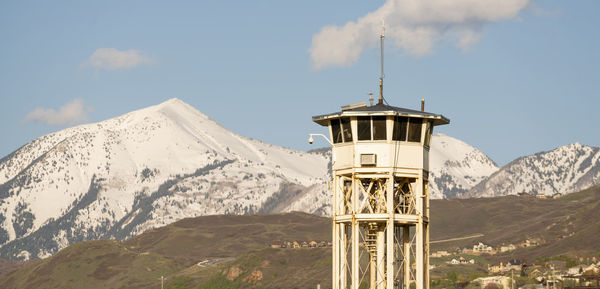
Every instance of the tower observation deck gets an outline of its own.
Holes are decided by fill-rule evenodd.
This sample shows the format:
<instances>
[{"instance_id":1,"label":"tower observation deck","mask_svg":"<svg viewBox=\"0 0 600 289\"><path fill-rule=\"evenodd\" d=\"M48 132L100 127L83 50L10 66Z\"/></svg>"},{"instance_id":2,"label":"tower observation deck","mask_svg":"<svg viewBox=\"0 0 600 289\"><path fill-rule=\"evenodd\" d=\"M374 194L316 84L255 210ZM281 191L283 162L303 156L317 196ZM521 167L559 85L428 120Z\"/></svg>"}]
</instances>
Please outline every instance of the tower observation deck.
<instances>
[{"instance_id":1,"label":"tower observation deck","mask_svg":"<svg viewBox=\"0 0 600 289\"><path fill-rule=\"evenodd\" d=\"M385 105L380 99L378 104L368 106L364 103L346 106L339 112L313 117L313 122L329 128L332 143L333 199L332 222L333 260L333 289L356 289L360 288L381 289L429 289L429 202L428 187L429 155L432 131L435 126L448 124L450 120L441 115Z\"/></svg>"}]
</instances>

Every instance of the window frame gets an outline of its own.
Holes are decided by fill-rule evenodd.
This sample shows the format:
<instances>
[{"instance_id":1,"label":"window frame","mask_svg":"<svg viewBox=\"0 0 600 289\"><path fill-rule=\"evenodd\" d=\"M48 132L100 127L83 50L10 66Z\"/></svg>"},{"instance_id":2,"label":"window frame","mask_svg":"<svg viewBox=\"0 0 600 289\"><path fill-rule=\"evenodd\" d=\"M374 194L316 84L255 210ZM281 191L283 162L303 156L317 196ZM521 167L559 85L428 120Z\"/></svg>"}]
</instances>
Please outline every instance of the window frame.
<instances>
[{"instance_id":1,"label":"window frame","mask_svg":"<svg viewBox=\"0 0 600 289\"><path fill-rule=\"evenodd\" d=\"M351 126L352 119L349 117L341 117L340 119L339 117L340 127L340 131L342 135L342 143L348 143L348 142L352 143L353 141L352 124ZM343 119L345 119L347 120L348 128L350 139L348 140L346 140L346 133L345 135L346 130Z\"/></svg>"},{"instance_id":2,"label":"window frame","mask_svg":"<svg viewBox=\"0 0 600 289\"><path fill-rule=\"evenodd\" d=\"M423 127L423 123L424 123L422 118L409 118L408 123L407 136L406 140L407 142L416 143L422 143L423 139L423 132L422 134ZM413 132L412 127L412 120L415 120L413 119L417 119L420 121L418 130L414 130L414 132L418 131L418 137L419 135L418 141L410 140L411 132Z\"/></svg>"},{"instance_id":3,"label":"window frame","mask_svg":"<svg viewBox=\"0 0 600 289\"><path fill-rule=\"evenodd\" d=\"M371 140L374 141L387 141L387 116L385 115L374 115L376 116L371 116ZM376 139L375 138L375 122L374 117L376 117L378 118L377 122L381 121L381 117L383 120L383 139L380 138Z\"/></svg>"},{"instance_id":4,"label":"window frame","mask_svg":"<svg viewBox=\"0 0 600 289\"><path fill-rule=\"evenodd\" d=\"M357 132L356 136L357 138L357 142L388 142L387 135L388 127L387 123L388 119L388 115L370 115L364 116L356 116L357 128ZM383 137L385 138L381 139L375 139L374 126L374 122L373 117L379 117L383 118L384 130ZM361 129L359 123L364 123L366 119L368 119L369 127L368 125L369 131L369 139L361 139Z\"/></svg>"},{"instance_id":5,"label":"window frame","mask_svg":"<svg viewBox=\"0 0 600 289\"><path fill-rule=\"evenodd\" d=\"M394 118L394 126L392 130L392 141L395 141L407 143L417 143L424 144L425 139L423 133L423 126L426 126L426 131L430 127L431 123L423 118L395 115ZM410 140L412 124L415 125L418 120L420 122L419 135L420 136L418 141ZM406 121L403 126L399 126L405 118ZM396 135L396 128L400 129ZM401 134L403 128L405 130L403 134ZM393 136L398 136L398 139L397 139ZM415 130L413 133L417 131Z\"/></svg>"},{"instance_id":6,"label":"window frame","mask_svg":"<svg viewBox=\"0 0 600 289\"><path fill-rule=\"evenodd\" d=\"M408 132L409 120L410 118L405 116L401 116L395 115L394 118L394 123L392 135L392 141L397 141L406 142L408 137ZM402 131L402 127L399 126L403 122L399 121L402 119L406 119L406 121L404 124L404 136L403 136L399 133ZM398 137L399 135L400 139L395 139L394 137L396 130L396 124L398 124L398 128L400 129L400 132L398 132Z\"/></svg>"},{"instance_id":7,"label":"window frame","mask_svg":"<svg viewBox=\"0 0 600 289\"><path fill-rule=\"evenodd\" d=\"M331 119L330 122L331 132L332 140L333 144L336 144L343 143L343 138L341 122L339 118L335 118L337 119ZM338 128L338 132L336 133L334 129L334 122L337 123ZM340 136L340 141L337 141L337 134L341 135Z\"/></svg>"},{"instance_id":8,"label":"window frame","mask_svg":"<svg viewBox=\"0 0 600 289\"><path fill-rule=\"evenodd\" d=\"M372 130L372 121L370 116L359 116L356 118L357 124L357 141L371 141L373 137ZM368 131L369 139L361 139L362 136L361 131L360 123L364 123L365 122L365 118L368 119Z\"/></svg>"}]
</instances>

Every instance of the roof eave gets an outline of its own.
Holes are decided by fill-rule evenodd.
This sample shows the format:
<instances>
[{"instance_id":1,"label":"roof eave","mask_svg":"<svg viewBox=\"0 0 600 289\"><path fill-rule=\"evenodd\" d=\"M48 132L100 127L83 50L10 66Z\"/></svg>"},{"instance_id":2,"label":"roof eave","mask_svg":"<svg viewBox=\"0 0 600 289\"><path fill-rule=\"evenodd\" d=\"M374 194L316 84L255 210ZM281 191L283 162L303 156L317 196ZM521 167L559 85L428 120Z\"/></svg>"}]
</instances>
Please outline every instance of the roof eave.
<instances>
[{"instance_id":1,"label":"roof eave","mask_svg":"<svg viewBox=\"0 0 600 289\"><path fill-rule=\"evenodd\" d=\"M394 111L378 111L374 112L356 111L344 111L340 112L331 114L314 116L312 119L314 122L323 126L328 126L330 118L331 119L339 118L345 116L354 116L377 115L394 115L410 117L416 117L420 118L433 120L434 126L450 124L450 120L442 115L429 114L407 113L400 112Z\"/></svg>"}]
</instances>

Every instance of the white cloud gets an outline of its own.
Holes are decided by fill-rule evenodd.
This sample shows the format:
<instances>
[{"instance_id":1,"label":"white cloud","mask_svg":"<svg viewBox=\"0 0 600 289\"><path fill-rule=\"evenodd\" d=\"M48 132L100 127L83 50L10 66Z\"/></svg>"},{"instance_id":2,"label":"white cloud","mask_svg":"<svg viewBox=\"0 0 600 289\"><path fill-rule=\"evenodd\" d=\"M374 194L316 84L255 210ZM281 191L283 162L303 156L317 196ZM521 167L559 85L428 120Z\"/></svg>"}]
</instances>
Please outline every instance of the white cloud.
<instances>
[{"instance_id":1,"label":"white cloud","mask_svg":"<svg viewBox=\"0 0 600 289\"><path fill-rule=\"evenodd\" d=\"M85 63L87 64L100 69L112 70L132 68L143 64L151 62L150 58L143 55L141 50L127 50L121 51L114 48L98 48Z\"/></svg>"},{"instance_id":2,"label":"white cloud","mask_svg":"<svg viewBox=\"0 0 600 289\"><path fill-rule=\"evenodd\" d=\"M63 106L57 111L51 108L44 108L38 107L26 115L26 120L32 122L40 122L52 125L73 125L88 121L89 119L88 114L91 110L91 108L84 105L84 101L81 99L75 99Z\"/></svg>"},{"instance_id":3,"label":"white cloud","mask_svg":"<svg viewBox=\"0 0 600 289\"><path fill-rule=\"evenodd\" d=\"M483 26L491 22L515 18L521 10L529 6L531 0L388 0L380 8L360 18L356 21L351 21L342 26L324 26L319 33L313 35L312 43L309 51L313 65L317 70L329 66L343 66L350 65L357 61L363 50L377 46L382 23L384 19L386 28L385 35L396 46L414 55L424 55L432 52L434 44L448 35L457 36L457 46L465 49L480 39Z\"/></svg>"}]
</instances>

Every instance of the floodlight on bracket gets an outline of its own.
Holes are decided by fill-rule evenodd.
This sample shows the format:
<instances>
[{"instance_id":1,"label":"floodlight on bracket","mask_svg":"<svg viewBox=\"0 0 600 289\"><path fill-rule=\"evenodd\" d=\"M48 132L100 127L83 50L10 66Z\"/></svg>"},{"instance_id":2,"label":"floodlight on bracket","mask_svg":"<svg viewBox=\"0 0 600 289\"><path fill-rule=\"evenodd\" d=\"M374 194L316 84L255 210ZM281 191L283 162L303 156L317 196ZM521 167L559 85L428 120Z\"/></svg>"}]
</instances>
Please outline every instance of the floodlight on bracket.
<instances>
[{"instance_id":1,"label":"floodlight on bracket","mask_svg":"<svg viewBox=\"0 0 600 289\"><path fill-rule=\"evenodd\" d=\"M309 144L311 144L315 141L314 140L313 136L320 136L324 138L329 144L333 145L333 143L323 134L316 134L313 133L309 134L309 140L308 138Z\"/></svg>"}]
</instances>

